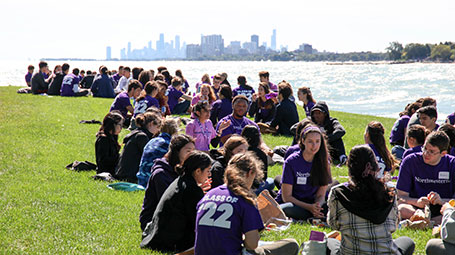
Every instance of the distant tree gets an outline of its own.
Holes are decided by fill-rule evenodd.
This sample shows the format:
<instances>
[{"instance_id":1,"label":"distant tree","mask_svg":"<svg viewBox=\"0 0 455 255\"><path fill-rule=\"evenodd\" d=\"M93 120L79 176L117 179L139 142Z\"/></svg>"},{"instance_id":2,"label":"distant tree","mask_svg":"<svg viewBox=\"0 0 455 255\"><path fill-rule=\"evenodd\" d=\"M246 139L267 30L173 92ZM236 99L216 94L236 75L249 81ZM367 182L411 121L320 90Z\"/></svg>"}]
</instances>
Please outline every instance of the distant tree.
<instances>
[{"instance_id":1,"label":"distant tree","mask_svg":"<svg viewBox=\"0 0 455 255\"><path fill-rule=\"evenodd\" d=\"M397 60L401 59L403 52L403 45L400 43L396 41L395 42L391 42L389 43L389 47L386 48L388 55L389 59L392 60Z\"/></svg>"},{"instance_id":2,"label":"distant tree","mask_svg":"<svg viewBox=\"0 0 455 255\"><path fill-rule=\"evenodd\" d=\"M410 60L422 60L430 56L431 52L431 48L427 43L427 45L416 43L411 43L406 45L403 51L402 57L405 59Z\"/></svg>"},{"instance_id":3,"label":"distant tree","mask_svg":"<svg viewBox=\"0 0 455 255\"><path fill-rule=\"evenodd\" d=\"M439 44L432 49L430 58L434 60L447 61L449 61L452 55L452 51L449 45L445 44Z\"/></svg>"}]
</instances>

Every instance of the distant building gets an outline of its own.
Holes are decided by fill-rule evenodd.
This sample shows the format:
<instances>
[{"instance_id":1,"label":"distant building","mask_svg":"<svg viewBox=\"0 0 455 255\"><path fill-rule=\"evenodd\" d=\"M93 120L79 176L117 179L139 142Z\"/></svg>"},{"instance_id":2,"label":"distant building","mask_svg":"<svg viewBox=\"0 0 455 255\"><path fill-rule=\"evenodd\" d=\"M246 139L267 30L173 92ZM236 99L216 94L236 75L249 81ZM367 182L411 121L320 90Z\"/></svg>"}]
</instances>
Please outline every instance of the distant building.
<instances>
[{"instance_id":1,"label":"distant building","mask_svg":"<svg viewBox=\"0 0 455 255\"><path fill-rule=\"evenodd\" d=\"M273 33L271 37L271 49L275 51L276 51L276 29L273 29Z\"/></svg>"},{"instance_id":2,"label":"distant building","mask_svg":"<svg viewBox=\"0 0 455 255\"><path fill-rule=\"evenodd\" d=\"M186 46L186 58L189 59L196 59L200 57L201 57L202 52L201 51L201 46L197 44L189 44L187 45Z\"/></svg>"},{"instance_id":3,"label":"distant building","mask_svg":"<svg viewBox=\"0 0 455 255\"><path fill-rule=\"evenodd\" d=\"M111 52L111 48L112 47L108 46L106 48L106 60L111 60L112 59Z\"/></svg>"},{"instance_id":4,"label":"distant building","mask_svg":"<svg viewBox=\"0 0 455 255\"><path fill-rule=\"evenodd\" d=\"M312 45L304 43L303 45L302 43L299 47L299 51L303 51L306 54L313 54L313 50Z\"/></svg>"},{"instance_id":5,"label":"distant building","mask_svg":"<svg viewBox=\"0 0 455 255\"><path fill-rule=\"evenodd\" d=\"M120 50L120 59L123 60L127 59L126 50L127 49L123 48Z\"/></svg>"},{"instance_id":6,"label":"distant building","mask_svg":"<svg viewBox=\"0 0 455 255\"><path fill-rule=\"evenodd\" d=\"M127 50L128 48L127 55L127 59L130 59L131 55L131 42L128 42L128 46Z\"/></svg>"},{"instance_id":7,"label":"distant building","mask_svg":"<svg viewBox=\"0 0 455 255\"><path fill-rule=\"evenodd\" d=\"M223 54L224 50L224 40L221 35L208 35L206 36L202 35L201 38L201 51L203 56L219 56Z\"/></svg>"},{"instance_id":8,"label":"distant building","mask_svg":"<svg viewBox=\"0 0 455 255\"><path fill-rule=\"evenodd\" d=\"M241 42L239 41L231 41L229 45L226 47L225 52L226 54L237 55L238 55L241 48Z\"/></svg>"},{"instance_id":9,"label":"distant building","mask_svg":"<svg viewBox=\"0 0 455 255\"><path fill-rule=\"evenodd\" d=\"M257 49L259 46L259 36L257 35L251 35L251 43L253 43Z\"/></svg>"}]
</instances>

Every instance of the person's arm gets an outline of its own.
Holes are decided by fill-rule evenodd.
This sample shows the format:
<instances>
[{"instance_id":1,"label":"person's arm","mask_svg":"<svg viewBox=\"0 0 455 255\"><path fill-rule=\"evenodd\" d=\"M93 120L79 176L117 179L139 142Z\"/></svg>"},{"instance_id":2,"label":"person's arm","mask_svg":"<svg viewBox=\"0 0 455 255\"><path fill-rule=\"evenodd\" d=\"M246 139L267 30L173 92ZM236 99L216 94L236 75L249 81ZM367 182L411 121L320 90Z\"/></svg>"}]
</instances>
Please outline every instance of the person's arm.
<instances>
[{"instance_id":1,"label":"person's arm","mask_svg":"<svg viewBox=\"0 0 455 255\"><path fill-rule=\"evenodd\" d=\"M313 214L313 216L320 218L324 217L323 213L321 212L322 208L318 202L316 202L313 204L306 203L297 199L296 198L292 196L292 190L293 186L290 184L283 183L281 188L282 192L282 196L283 202L290 202L309 211ZM326 186L325 191L327 188Z\"/></svg>"},{"instance_id":2,"label":"person's arm","mask_svg":"<svg viewBox=\"0 0 455 255\"><path fill-rule=\"evenodd\" d=\"M126 106L126 108L128 111L129 112L132 114L134 114L134 109L131 105L127 105L129 106Z\"/></svg>"},{"instance_id":3,"label":"person's arm","mask_svg":"<svg viewBox=\"0 0 455 255\"><path fill-rule=\"evenodd\" d=\"M281 122L282 117L286 115L286 114L281 111L282 106L280 105L279 104L276 108L276 110L272 121L270 125L270 127L272 127L274 128L280 124Z\"/></svg>"},{"instance_id":4,"label":"person's arm","mask_svg":"<svg viewBox=\"0 0 455 255\"><path fill-rule=\"evenodd\" d=\"M256 229L257 230L252 230L245 233L244 245L247 250L253 250L257 248L258 247L258 243L260 239L259 231Z\"/></svg>"},{"instance_id":5,"label":"person's arm","mask_svg":"<svg viewBox=\"0 0 455 255\"><path fill-rule=\"evenodd\" d=\"M256 115L257 113L258 105L257 100L254 100L254 98L250 106L248 113L250 117L252 117ZM257 122L256 120L255 118L255 122Z\"/></svg>"},{"instance_id":6,"label":"person's arm","mask_svg":"<svg viewBox=\"0 0 455 255\"><path fill-rule=\"evenodd\" d=\"M97 80L94 80L90 89L93 94L97 94L99 90L99 79L95 79Z\"/></svg>"},{"instance_id":7,"label":"person's arm","mask_svg":"<svg viewBox=\"0 0 455 255\"><path fill-rule=\"evenodd\" d=\"M181 97L182 98L185 100L190 101L192 100L192 97L191 96L186 94L182 94Z\"/></svg>"},{"instance_id":8,"label":"person's arm","mask_svg":"<svg viewBox=\"0 0 455 255\"><path fill-rule=\"evenodd\" d=\"M333 119L331 123L334 130L333 130L332 134L328 135L328 141L331 142L342 138L346 133L345 129L337 119Z\"/></svg>"},{"instance_id":9,"label":"person's arm","mask_svg":"<svg viewBox=\"0 0 455 255\"><path fill-rule=\"evenodd\" d=\"M437 205L444 205L444 203L448 202L452 199L450 198L446 199L442 199L438 193L433 191L431 191L427 196L430 202L430 204Z\"/></svg>"},{"instance_id":10,"label":"person's arm","mask_svg":"<svg viewBox=\"0 0 455 255\"><path fill-rule=\"evenodd\" d=\"M424 208L426 204L427 205L431 203L430 202L428 198L426 196L418 198L411 198L409 195L409 193L398 189L397 188L399 200L402 202L415 206L419 208Z\"/></svg>"}]
</instances>

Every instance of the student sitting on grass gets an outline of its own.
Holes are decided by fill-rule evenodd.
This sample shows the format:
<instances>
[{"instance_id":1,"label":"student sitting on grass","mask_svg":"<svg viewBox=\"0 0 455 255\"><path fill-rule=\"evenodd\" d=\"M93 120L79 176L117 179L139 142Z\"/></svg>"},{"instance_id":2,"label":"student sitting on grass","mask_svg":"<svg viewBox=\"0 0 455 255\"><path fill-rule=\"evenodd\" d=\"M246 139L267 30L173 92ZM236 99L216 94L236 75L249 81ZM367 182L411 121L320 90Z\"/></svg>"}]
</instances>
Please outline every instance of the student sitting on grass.
<instances>
[{"instance_id":1,"label":"student sitting on grass","mask_svg":"<svg viewBox=\"0 0 455 255\"><path fill-rule=\"evenodd\" d=\"M303 107L307 118L311 118L311 111L312 107L316 104L316 100L313 98L312 93L309 87L300 87L298 90L298 99L303 103Z\"/></svg>"},{"instance_id":2,"label":"student sitting on grass","mask_svg":"<svg viewBox=\"0 0 455 255\"><path fill-rule=\"evenodd\" d=\"M129 127L131 118L134 113L134 109L132 105L131 104L130 99L132 96L135 100L138 97L142 90L142 86L138 80L131 80L131 81L128 86L128 91L126 92L127 91L122 92L116 96L111 106L110 111L116 110L121 112L125 120L125 124L124 122L125 127Z\"/></svg>"},{"instance_id":3,"label":"student sitting on grass","mask_svg":"<svg viewBox=\"0 0 455 255\"><path fill-rule=\"evenodd\" d=\"M449 138L449 143L448 154L454 156L455 156L455 127L452 125L445 123L438 128L439 131L443 131Z\"/></svg>"},{"instance_id":4,"label":"student sitting on grass","mask_svg":"<svg viewBox=\"0 0 455 255\"><path fill-rule=\"evenodd\" d=\"M329 237L327 246L331 254L400 254L407 255L413 253L415 246L414 242L408 237L403 236L393 240L392 233L396 231L399 220L396 198L392 190L376 177L380 170L376 160L374 152L367 146L362 145L352 148L347 162L349 173L350 182L337 185L332 188L328 197L328 203L329 211L327 217L327 221L331 228L341 232L341 242Z\"/></svg>"},{"instance_id":5,"label":"student sitting on grass","mask_svg":"<svg viewBox=\"0 0 455 255\"><path fill-rule=\"evenodd\" d=\"M432 217L440 216L440 210L443 203L448 201L455 196L455 183L454 179L455 173L455 157L446 155L449 144L449 138L443 131L434 131L428 135L425 142L421 153L417 153L407 156L402 162L399 173L398 181L396 186L400 200L399 208L400 214L402 219L409 219L415 212L419 208L423 208L429 204ZM440 217L433 219L437 222L440 221Z\"/></svg>"},{"instance_id":6,"label":"student sitting on grass","mask_svg":"<svg viewBox=\"0 0 455 255\"><path fill-rule=\"evenodd\" d=\"M161 112L163 116L166 116L171 115L170 109L168 103L168 86L166 82L159 80L157 80L155 81L159 88L158 93L156 97L158 100Z\"/></svg>"},{"instance_id":7,"label":"student sitting on grass","mask_svg":"<svg viewBox=\"0 0 455 255\"><path fill-rule=\"evenodd\" d=\"M402 158L404 159L408 156L415 153L422 152L422 147L429 132L424 126L417 124L412 126L411 126L407 132L407 142L410 148L404 151Z\"/></svg>"},{"instance_id":8,"label":"student sitting on grass","mask_svg":"<svg viewBox=\"0 0 455 255\"><path fill-rule=\"evenodd\" d=\"M411 116L421 107L421 103L415 102L407 105L404 111L399 114L400 118L396 120L392 128L389 141L392 146L392 153L396 158L401 160L403 157L403 153L405 149L404 145L406 134L406 128Z\"/></svg>"},{"instance_id":9,"label":"student sitting on grass","mask_svg":"<svg viewBox=\"0 0 455 255\"><path fill-rule=\"evenodd\" d=\"M34 66L33 65L29 65L27 69L27 74L25 75L25 79L27 86L27 87L31 87L31 81L33 74L34 70Z\"/></svg>"},{"instance_id":10,"label":"student sitting on grass","mask_svg":"<svg viewBox=\"0 0 455 255\"><path fill-rule=\"evenodd\" d=\"M51 77L48 78L49 70L47 62L42 61L40 62L39 63L39 72L36 73L32 76L31 81L31 92L34 94L38 94L47 93L49 84Z\"/></svg>"},{"instance_id":11,"label":"student sitting on grass","mask_svg":"<svg viewBox=\"0 0 455 255\"><path fill-rule=\"evenodd\" d=\"M276 108L275 114L273 119L269 125L261 123L259 126L261 129L261 133L271 133L279 135L291 136L290 128L299 121L299 117L295 103L289 99L292 95L292 87L287 81L283 81L278 84L278 98L279 102Z\"/></svg>"},{"instance_id":12,"label":"student sitting on grass","mask_svg":"<svg viewBox=\"0 0 455 255\"><path fill-rule=\"evenodd\" d=\"M246 139L238 135L233 135L228 139L223 147L217 150L215 149L211 150L210 153L211 156L214 161L211 171L212 175L212 188L218 187L224 183L225 170L230 159L235 155L241 153L245 153L248 149L249 145Z\"/></svg>"},{"instance_id":13,"label":"student sitting on grass","mask_svg":"<svg viewBox=\"0 0 455 255\"><path fill-rule=\"evenodd\" d=\"M254 117L254 121L257 123L261 122L266 124L270 124L275 115L276 107L275 109L275 104L269 96L270 90L268 84L265 82L260 82L258 88L258 93L253 94L249 112L250 117Z\"/></svg>"},{"instance_id":14,"label":"student sitting on grass","mask_svg":"<svg viewBox=\"0 0 455 255\"><path fill-rule=\"evenodd\" d=\"M367 145L372 149L376 157L378 164L379 170L377 178L381 178L385 175L389 176L392 175L395 169L398 165L398 163L392 155L386 145L386 142L384 136L385 131L383 125L379 122L373 121L368 124L364 134L364 140Z\"/></svg>"},{"instance_id":15,"label":"student sitting on grass","mask_svg":"<svg viewBox=\"0 0 455 255\"><path fill-rule=\"evenodd\" d=\"M430 97L426 97L428 98L419 98L416 102L421 104L421 107L429 106L433 105L432 106L436 107L437 103L436 100ZM417 124L421 124L419 119L419 115L416 111L410 118L407 125L406 130L407 130L413 125ZM406 149L409 148L407 142L407 138L405 138L405 141L404 146Z\"/></svg>"},{"instance_id":16,"label":"student sitting on grass","mask_svg":"<svg viewBox=\"0 0 455 255\"><path fill-rule=\"evenodd\" d=\"M347 157L345 151L344 144L342 138L346 133L345 129L341 124L336 118L330 117L329 109L325 101L320 101L312 108L311 113L311 120L316 124L324 131L327 136L330 148L330 155L333 160L338 160L341 166L346 163Z\"/></svg>"},{"instance_id":17,"label":"student sitting on grass","mask_svg":"<svg viewBox=\"0 0 455 255\"><path fill-rule=\"evenodd\" d=\"M154 107L159 111L160 108L158 100L157 101L156 96L158 93L158 88L155 82L153 81L148 81L145 85L144 89L141 93L139 97L137 97L134 107L134 109L133 120L131 121L130 130L135 129L136 127L134 119L138 114L146 112L146 110L150 108L150 107Z\"/></svg>"},{"instance_id":18,"label":"student sitting on grass","mask_svg":"<svg viewBox=\"0 0 455 255\"><path fill-rule=\"evenodd\" d=\"M278 86L275 84L271 82L270 83L269 77L270 75L268 71L261 71L260 73L259 71L259 76L260 82L263 82L267 83L271 91L276 92L278 91Z\"/></svg>"},{"instance_id":19,"label":"student sitting on grass","mask_svg":"<svg viewBox=\"0 0 455 255\"><path fill-rule=\"evenodd\" d=\"M210 148L210 142L213 138L221 136L221 132L229 126L229 122L225 122L220 125L218 133L214 128L212 123L209 118L210 118L210 104L206 101L199 101L193 108L193 112L195 119L190 122L186 126L186 134L189 135L195 139L195 146L197 150L205 151L208 152Z\"/></svg>"},{"instance_id":20,"label":"student sitting on grass","mask_svg":"<svg viewBox=\"0 0 455 255\"><path fill-rule=\"evenodd\" d=\"M432 106L427 106L419 109L417 112L419 119L420 124L424 126L425 128L431 132L437 130L439 126L436 122L437 120L437 112L436 107Z\"/></svg>"},{"instance_id":21,"label":"student sitting on grass","mask_svg":"<svg viewBox=\"0 0 455 255\"><path fill-rule=\"evenodd\" d=\"M120 146L118 142L118 136L122 129L123 122L123 118L119 111L110 112L104 117L103 122L96 136L95 148L95 152L97 167L97 173L107 172L114 176L115 174L115 169L118 163Z\"/></svg>"},{"instance_id":22,"label":"student sitting on grass","mask_svg":"<svg viewBox=\"0 0 455 255\"><path fill-rule=\"evenodd\" d=\"M184 162L182 166L176 169L180 176L171 183L162 196L157 206L152 219L143 232L141 246L143 248L148 248L162 252L170 252L174 253L184 251L194 246L195 238L196 207L198 202L203 198L204 194L203 188L209 190L210 186L203 186L208 180L210 176L211 158L205 153L198 151L192 151Z\"/></svg>"},{"instance_id":23,"label":"student sitting on grass","mask_svg":"<svg viewBox=\"0 0 455 255\"><path fill-rule=\"evenodd\" d=\"M79 77L79 70L78 68L74 68L71 74L68 74L64 76L63 81L61 86L60 95L63 96L78 97L82 96L86 96L89 92L89 90L85 89L80 89L79 87L79 83L80 81L78 75Z\"/></svg>"},{"instance_id":24,"label":"student sitting on grass","mask_svg":"<svg viewBox=\"0 0 455 255\"><path fill-rule=\"evenodd\" d=\"M59 65L55 66L54 70L47 94L50 95L60 95L60 91L62 86L62 84L64 77L68 74L69 70L69 66L66 62L63 66Z\"/></svg>"},{"instance_id":25,"label":"student sitting on grass","mask_svg":"<svg viewBox=\"0 0 455 255\"><path fill-rule=\"evenodd\" d=\"M256 195L251 191L251 187L255 179L262 179L262 174L259 161L250 151L246 153L234 156L229 163L225 175L225 184L209 191L200 201L197 206L195 252L198 255L231 254L245 254L245 248L251 254L256 254L297 255L299 247L298 243L293 239L286 239L262 246L257 247L260 239L259 233L264 229L263 223L257 207Z\"/></svg>"},{"instance_id":26,"label":"student sitting on grass","mask_svg":"<svg viewBox=\"0 0 455 255\"><path fill-rule=\"evenodd\" d=\"M154 161L163 157L168 152L171 139L173 135L177 134L179 127L179 123L176 119L172 118L167 118L163 120L160 132L162 132L158 136L153 138L145 145L143 153L141 159L139 167L139 171L137 174L138 184L146 187L149 179L151 175L151 170L154 164Z\"/></svg>"},{"instance_id":27,"label":"student sitting on grass","mask_svg":"<svg viewBox=\"0 0 455 255\"><path fill-rule=\"evenodd\" d=\"M248 125L244 127L244 128L241 134L248 142L248 151L252 151L256 156L257 158L261 160L262 164L263 179L254 182L253 187L255 194L258 195L265 189L272 191L275 187L273 178L268 178L268 159L267 155L260 147L262 141L259 130L254 126Z\"/></svg>"},{"instance_id":28,"label":"student sitting on grass","mask_svg":"<svg viewBox=\"0 0 455 255\"><path fill-rule=\"evenodd\" d=\"M226 85L222 85L220 90L218 94L219 99L214 102L211 109L210 119L215 126L219 121L220 120L226 116L232 113L232 91L230 86Z\"/></svg>"},{"instance_id":29,"label":"student sitting on grass","mask_svg":"<svg viewBox=\"0 0 455 255\"><path fill-rule=\"evenodd\" d=\"M194 96L191 102L191 106L197 105L196 104L200 101L205 101L209 103L209 105L211 105L215 102L216 98L216 97L210 85L206 84L202 84L200 88L200 92L196 94L195 98Z\"/></svg>"},{"instance_id":30,"label":"student sitting on grass","mask_svg":"<svg viewBox=\"0 0 455 255\"><path fill-rule=\"evenodd\" d=\"M211 87L216 97L216 99L220 99L219 98L218 94L221 88L222 82L222 76L219 74L217 74L211 78L213 78L213 84L212 82ZM230 85L229 86L230 88Z\"/></svg>"},{"instance_id":31,"label":"student sitting on grass","mask_svg":"<svg viewBox=\"0 0 455 255\"><path fill-rule=\"evenodd\" d=\"M144 230L147 224L151 221L156 208L163 194L170 184L178 177L177 166L183 164L183 163L191 152L195 150L194 141L191 137L185 134L180 134L172 137L169 147L169 150L163 158L155 160L146 189L141 213L139 218L141 229Z\"/></svg>"},{"instance_id":32,"label":"student sitting on grass","mask_svg":"<svg viewBox=\"0 0 455 255\"><path fill-rule=\"evenodd\" d=\"M331 174L329 162L329 155L325 139L319 128L311 125L306 127L301 133L300 146L301 150L295 152L284 161L281 183L281 188L276 199L280 206L288 217L298 220L306 220L311 217L320 218L324 218L327 212L327 207L325 201L326 192L331 179Z\"/></svg>"},{"instance_id":33,"label":"student sitting on grass","mask_svg":"<svg viewBox=\"0 0 455 255\"><path fill-rule=\"evenodd\" d=\"M160 130L162 119L161 115L151 112L145 112L147 113L136 115L136 124L138 128L126 136L123 141L124 145L123 151L119 159L119 163L116 170L116 178L120 180L124 180L128 182L137 183L137 179L136 175L139 170L139 166L145 145L149 142L149 140L158 134Z\"/></svg>"},{"instance_id":34,"label":"student sitting on grass","mask_svg":"<svg viewBox=\"0 0 455 255\"><path fill-rule=\"evenodd\" d=\"M171 84L168 88L168 103L170 110L172 114L185 114L189 108L192 97L189 95L184 94L181 90L182 90L182 80L178 77L176 77L172 79L172 83Z\"/></svg>"},{"instance_id":35,"label":"student sitting on grass","mask_svg":"<svg viewBox=\"0 0 455 255\"><path fill-rule=\"evenodd\" d=\"M238 76L237 80L239 85L238 87L233 89L233 96L235 97L238 95L242 95L246 97L249 103L252 101L252 96L255 92L253 88L249 85L247 85L247 81L245 76Z\"/></svg>"},{"instance_id":36,"label":"student sitting on grass","mask_svg":"<svg viewBox=\"0 0 455 255\"><path fill-rule=\"evenodd\" d=\"M113 83L114 81L110 78L108 74L108 70L106 66L101 66L99 70L100 70L100 75L95 77L95 78L90 89L94 97L111 98L115 98L115 95L113 87Z\"/></svg>"},{"instance_id":37,"label":"student sitting on grass","mask_svg":"<svg viewBox=\"0 0 455 255\"><path fill-rule=\"evenodd\" d=\"M455 125L455 112L447 116L445 123L453 125Z\"/></svg>"}]
</instances>

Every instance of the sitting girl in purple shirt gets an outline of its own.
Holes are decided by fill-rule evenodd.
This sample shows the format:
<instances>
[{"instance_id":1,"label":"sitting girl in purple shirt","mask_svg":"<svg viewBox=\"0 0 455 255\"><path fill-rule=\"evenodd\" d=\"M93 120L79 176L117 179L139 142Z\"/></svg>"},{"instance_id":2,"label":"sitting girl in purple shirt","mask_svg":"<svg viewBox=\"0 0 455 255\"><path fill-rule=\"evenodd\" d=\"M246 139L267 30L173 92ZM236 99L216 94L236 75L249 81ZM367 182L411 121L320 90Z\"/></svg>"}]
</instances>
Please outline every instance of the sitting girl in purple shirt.
<instances>
[{"instance_id":1,"label":"sitting girl in purple shirt","mask_svg":"<svg viewBox=\"0 0 455 255\"><path fill-rule=\"evenodd\" d=\"M153 81L148 81L145 86L144 89L136 100L135 106L134 109L134 116L135 118L138 114L143 113L149 108L153 106L157 108L159 110L160 108L159 103L156 97L158 93L158 88L157 84Z\"/></svg>"},{"instance_id":2,"label":"sitting girl in purple shirt","mask_svg":"<svg viewBox=\"0 0 455 255\"><path fill-rule=\"evenodd\" d=\"M425 141L426 137L429 133L429 131L425 129L425 127L421 125L417 124L410 127L407 132L407 142L410 148L404 151L402 159L404 160L407 156L419 152L422 152L422 147Z\"/></svg>"},{"instance_id":3,"label":"sitting girl in purple shirt","mask_svg":"<svg viewBox=\"0 0 455 255\"><path fill-rule=\"evenodd\" d=\"M285 160L283 167L283 171L281 183L281 188L276 199L287 216L297 220L305 220L311 217L320 218L324 218L327 212L327 207L325 201L325 197L328 185L331 181L331 174L328 156L328 151L325 139L320 129L316 126L310 125L303 130L299 141L301 150L295 152Z\"/></svg>"},{"instance_id":4,"label":"sitting girl in purple shirt","mask_svg":"<svg viewBox=\"0 0 455 255\"><path fill-rule=\"evenodd\" d=\"M316 102L312 95L311 91L309 87L302 87L298 89L298 99L303 102L303 107L305 111L307 118L311 118L311 115L310 115L312 107L316 104Z\"/></svg>"},{"instance_id":5,"label":"sitting girl in purple shirt","mask_svg":"<svg viewBox=\"0 0 455 255\"><path fill-rule=\"evenodd\" d=\"M195 254L199 255L228 254L242 254L242 249L245 249L252 254L263 254L267 250L273 254L297 254L298 250L298 243L293 239L289 239L264 246L258 247L258 243L260 239L259 232L264 229L263 221L257 207L256 195L250 190L254 180L262 178L262 172L260 168L260 161L250 152L234 156L227 167L225 177L226 183L208 192L197 205Z\"/></svg>"}]
</instances>

